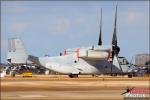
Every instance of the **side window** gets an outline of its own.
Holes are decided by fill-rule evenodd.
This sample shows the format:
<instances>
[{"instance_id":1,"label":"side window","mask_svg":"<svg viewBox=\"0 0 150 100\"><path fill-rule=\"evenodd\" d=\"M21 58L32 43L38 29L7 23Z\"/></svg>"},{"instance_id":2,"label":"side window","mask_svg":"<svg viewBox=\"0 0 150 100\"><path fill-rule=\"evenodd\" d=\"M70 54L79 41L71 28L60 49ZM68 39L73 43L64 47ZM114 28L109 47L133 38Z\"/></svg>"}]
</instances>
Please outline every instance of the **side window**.
<instances>
[{"instance_id":1,"label":"side window","mask_svg":"<svg viewBox=\"0 0 150 100\"><path fill-rule=\"evenodd\" d=\"M77 63L76 59L74 62L75 63Z\"/></svg>"},{"instance_id":2,"label":"side window","mask_svg":"<svg viewBox=\"0 0 150 100\"><path fill-rule=\"evenodd\" d=\"M126 60L124 58L123 60L123 65L127 64L126 63Z\"/></svg>"}]
</instances>

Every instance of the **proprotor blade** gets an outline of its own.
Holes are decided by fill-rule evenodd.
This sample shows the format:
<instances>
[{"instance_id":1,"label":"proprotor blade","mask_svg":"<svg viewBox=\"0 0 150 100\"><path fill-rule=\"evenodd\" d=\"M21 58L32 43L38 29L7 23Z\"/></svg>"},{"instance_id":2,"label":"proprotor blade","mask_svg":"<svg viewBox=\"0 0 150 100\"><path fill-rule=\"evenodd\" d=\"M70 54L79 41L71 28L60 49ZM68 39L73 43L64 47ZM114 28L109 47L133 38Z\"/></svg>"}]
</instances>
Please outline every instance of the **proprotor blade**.
<instances>
[{"instance_id":1,"label":"proprotor blade","mask_svg":"<svg viewBox=\"0 0 150 100\"><path fill-rule=\"evenodd\" d=\"M116 9L115 18L114 29L112 41L112 49L113 49L112 54L112 58L113 58L115 54L117 57L120 50L119 46L117 44L117 9L118 5L116 5Z\"/></svg>"},{"instance_id":2,"label":"proprotor blade","mask_svg":"<svg viewBox=\"0 0 150 100\"><path fill-rule=\"evenodd\" d=\"M102 7L101 9L101 13L100 26L100 33L99 38L98 45L102 45Z\"/></svg>"},{"instance_id":3,"label":"proprotor blade","mask_svg":"<svg viewBox=\"0 0 150 100\"><path fill-rule=\"evenodd\" d=\"M116 6L116 10L115 17L114 30L113 34L112 43L113 46L117 46L117 34L116 36L117 28L117 4Z\"/></svg>"}]
</instances>

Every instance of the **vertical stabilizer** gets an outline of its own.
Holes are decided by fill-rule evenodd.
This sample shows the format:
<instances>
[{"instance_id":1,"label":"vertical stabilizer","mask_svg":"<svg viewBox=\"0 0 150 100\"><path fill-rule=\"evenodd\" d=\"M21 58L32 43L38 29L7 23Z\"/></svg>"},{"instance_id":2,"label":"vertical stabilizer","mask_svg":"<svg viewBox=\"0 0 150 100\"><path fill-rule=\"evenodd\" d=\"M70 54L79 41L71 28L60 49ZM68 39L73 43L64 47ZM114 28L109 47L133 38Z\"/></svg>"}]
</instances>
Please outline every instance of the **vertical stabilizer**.
<instances>
[{"instance_id":1,"label":"vertical stabilizer","mask_svg":"<svg viewBox=\"0 0 150 100\"><path fill-rule=\"evenodd\" d=\"M21 40L17 38L9 38L8 41L8 59L7 57L8 63L17 64L23 64L27 63L27 60L28 56L24 46Z\"/></svg>"}]
</instances>

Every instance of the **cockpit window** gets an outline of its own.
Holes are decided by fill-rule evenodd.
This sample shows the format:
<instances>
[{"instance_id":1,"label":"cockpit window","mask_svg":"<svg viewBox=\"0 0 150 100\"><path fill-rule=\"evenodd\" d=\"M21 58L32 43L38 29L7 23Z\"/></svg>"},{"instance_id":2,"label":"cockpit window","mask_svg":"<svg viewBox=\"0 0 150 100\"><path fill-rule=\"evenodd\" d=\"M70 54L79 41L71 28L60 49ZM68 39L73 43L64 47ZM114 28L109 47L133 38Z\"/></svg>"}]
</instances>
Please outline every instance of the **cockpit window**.
<instances>
[{"instance_id":1,"label":"cockpit window","mask_svg":"<svg viewBox=\"0 0 150 100\"><path fill-rule=\"evenodd\" d=\"M128 65L129 64L127 60L124 58L119 58L120 65Z\"/></svg>"}]
</instances>

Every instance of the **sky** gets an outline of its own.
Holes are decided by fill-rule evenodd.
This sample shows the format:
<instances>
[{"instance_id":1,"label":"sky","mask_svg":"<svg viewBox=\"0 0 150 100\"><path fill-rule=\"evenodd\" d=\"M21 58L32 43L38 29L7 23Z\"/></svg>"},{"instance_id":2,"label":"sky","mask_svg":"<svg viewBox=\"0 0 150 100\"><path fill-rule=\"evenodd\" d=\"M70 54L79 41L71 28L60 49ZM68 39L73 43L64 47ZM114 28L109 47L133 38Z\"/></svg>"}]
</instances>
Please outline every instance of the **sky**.
<instances>
[{"instance_id":1,"label":"sky","mask_svg":"<svg viewBox=\"0 0 150 100\"><path fill-rule=\"evenodd\" d=\"M149 1L117 1L119 2L113 1L1 1L1 62L6 63L8 43L7 44L8 38L18 37L21 38L25 46L28 53L29 54L40 57L46 55L54 56L58 55L62 52L67 48L85 47L88 46L97 45L99 36L100 24L100 13L101 7L103 10L102 33L102 37L103 45L111 45L112 37L114 26L115 7L118 2L118 17L117 28L118 44L121 50L119 55L127 58L129 63L133 57L133 61L136 54L149 53Z\"/></svg>"}]
</instances>

